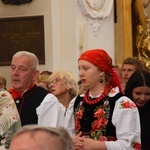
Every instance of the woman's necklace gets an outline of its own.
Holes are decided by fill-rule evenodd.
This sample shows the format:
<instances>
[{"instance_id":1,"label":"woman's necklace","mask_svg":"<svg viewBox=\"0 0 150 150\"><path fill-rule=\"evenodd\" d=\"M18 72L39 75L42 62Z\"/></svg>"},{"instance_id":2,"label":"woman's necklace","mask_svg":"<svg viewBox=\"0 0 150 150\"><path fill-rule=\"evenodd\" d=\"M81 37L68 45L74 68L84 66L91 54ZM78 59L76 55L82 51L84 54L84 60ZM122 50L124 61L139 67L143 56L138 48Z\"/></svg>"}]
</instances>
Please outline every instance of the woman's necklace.
<instances>
[{"instance_id":1,"label":"woman's necklace","mask_svg":"<svg viewBox=\"0 0 150 150\"><path fill-rule=\"evenodd\" d=\"M112 86L108 86L106 85L100 97L96 98L97 99L91 100L89 97L89 91L87 91L84 97L84 101L88 104L90 105L94 105L98 103L104 99L104 97L106 97L108 93L109 93L112 88Z\"/></svg>"}]
</instances>

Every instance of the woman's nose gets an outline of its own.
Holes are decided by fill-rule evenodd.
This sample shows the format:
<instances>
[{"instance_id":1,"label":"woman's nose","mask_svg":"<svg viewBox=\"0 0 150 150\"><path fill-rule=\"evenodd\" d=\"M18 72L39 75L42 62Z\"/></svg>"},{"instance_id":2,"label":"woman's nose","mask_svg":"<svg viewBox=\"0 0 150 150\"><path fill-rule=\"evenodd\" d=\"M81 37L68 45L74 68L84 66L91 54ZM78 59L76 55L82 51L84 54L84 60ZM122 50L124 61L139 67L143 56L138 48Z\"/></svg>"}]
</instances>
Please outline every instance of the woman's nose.
<instances>
[{"instance_id":1,"label":"woman's nose","mask_svg":"<svg viewBox=\"0 0 150 150\"><path fill-rule=\"evenodd\" d=\"M146 98L144 94L140 96L141 101L142 100L146 100L144 99Z\"/></svg>"}]
</instances>

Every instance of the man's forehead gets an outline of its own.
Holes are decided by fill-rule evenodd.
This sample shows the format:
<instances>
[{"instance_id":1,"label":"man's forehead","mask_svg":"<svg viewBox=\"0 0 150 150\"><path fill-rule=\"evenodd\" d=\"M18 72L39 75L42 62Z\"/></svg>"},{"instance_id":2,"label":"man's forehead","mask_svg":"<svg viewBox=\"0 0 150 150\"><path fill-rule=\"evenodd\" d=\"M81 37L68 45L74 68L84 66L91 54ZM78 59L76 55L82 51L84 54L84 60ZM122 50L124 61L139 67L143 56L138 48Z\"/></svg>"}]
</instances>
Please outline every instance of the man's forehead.
<instances>
[{"instance_id":1,"label":"man's forehead","mask_svg":"<svg viewBox=\"0 0 150 150\"><path fill-rule=\"evenodd\" d=\"M131 64L124 64L122 68L135 68L135 65Z\"/></svg>"}]
</instances>

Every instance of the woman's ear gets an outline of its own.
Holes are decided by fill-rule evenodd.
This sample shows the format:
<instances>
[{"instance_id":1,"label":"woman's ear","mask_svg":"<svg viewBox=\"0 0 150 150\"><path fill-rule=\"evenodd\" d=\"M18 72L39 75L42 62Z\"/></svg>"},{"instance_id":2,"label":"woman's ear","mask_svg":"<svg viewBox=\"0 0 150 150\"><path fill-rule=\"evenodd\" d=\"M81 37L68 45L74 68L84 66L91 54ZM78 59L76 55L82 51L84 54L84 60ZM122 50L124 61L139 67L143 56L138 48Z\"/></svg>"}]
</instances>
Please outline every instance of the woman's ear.
<instances>
[{"instance_id":1,"label":"woman's ear","mask_svg":"<svg viewBox=\"0 0 150 150\"><path fill-rule=\"evenodd\" d=\"M100 77L103 77L104 75L106 73L102 71L99 73Z\"/></svg>"},{"instance_id":2,"label":"woman's ear","mask_svg":"<svg viewBox=\"0 0 150 150\"><path fill-rule=\"evenodd\" d=\"M70 87L66 86L66 88L69 92L70 88Z\"/></svg>"},{"instance_id":3,"label":"woman's ear","mask_svg":"<svg viewBox=\"0 0 150 150\"><path fill-rule=\"evenodd\" d=\"M104 76L105 72L101 71L99 75L100 77L99 81L101 82L99 83L103 83L104 79Z\"/></svg>"}]
</instances>

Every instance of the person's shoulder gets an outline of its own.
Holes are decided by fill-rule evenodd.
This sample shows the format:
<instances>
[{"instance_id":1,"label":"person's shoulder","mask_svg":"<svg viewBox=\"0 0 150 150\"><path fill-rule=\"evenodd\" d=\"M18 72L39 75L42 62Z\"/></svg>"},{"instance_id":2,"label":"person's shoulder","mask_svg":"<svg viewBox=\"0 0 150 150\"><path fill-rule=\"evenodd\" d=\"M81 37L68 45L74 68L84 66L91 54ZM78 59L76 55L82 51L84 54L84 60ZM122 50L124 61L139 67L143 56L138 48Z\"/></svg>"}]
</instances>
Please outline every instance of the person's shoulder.
<instances>
[{"instance_id":1,"label":"person's shoulder","mask_svg":"<svg viewBox=\"0 0 150 150\"><path fill-rule=\"evenodd\" d=\"M11 94L6 90L1 89L0 92L0 102L2 99L6 99L6 98L11 100L12 98Z\"/></svg>"},{"instance_id":2,"label":"person's shoulder","mask_svg":"<svg viewBox=\"0 0 150 150\"><path fill-rule=\"evenodd\" d=\"M128 97L125 95L121 95L123 96L119 96L121 97L117 99L116 104L119 108L120 109L125 109L123 110L127 109L125 110L132 109L137 109L137 107L135 103Z\"/></svg>"},{"instance_id":3,"label":"person's shoulder","mask_svg":"<svg viewBox=\"0 0 150 150\"><path fill-rule=\"evenodd\" d=\"M50 92L45 89L41 87L39 87L36 85L35 85L32 87L33 88L23 94L24 98L27 99L32 99L34 100L30 102L34 103L36 105L38 105L42 102L45 97L45 96ZM35 98L37 100L34 101Z\"/></svg>"},{"instance_id":4,"label":"person's shoulder","mask_svg":"<svg viewBox=\"0 0 150 150\"><path fill-rule=\"evenodd\" d=\"M121 100L130 101L132 104L133 101L128 97L124 94L120 92L118 87L114 87L116 88L112 88L108 95L109 97L115 99L117 101L123 101Z\"/></svg>"},{"instance_id":5,"label":"person's shoulder","mask_svg":"<svg viewBox=\"0 0 150 150\"><path fill-rule=\"evenodd\" d=\"M78 106L80 104L81 104L84 98L84 94L80 95L78 95L74 100L74 111Z\"/></svg>"},{"instance_id":6,"label":"person's shoulder","mask_svg":"<svg viewBox=\"0 0 150 150\"><path fill-rule=\"evenodd\" d=\"M1 96L3 92L4 93L7 95L11 95L10 94L7 90L3 89L0 89L0 92Z\"/></svg>"},{"instance_id":7,"label":"person's shoulder","mask_svg":"<svg viewBox=\"0 0 150 150\"><path fill-rule=\"evenodd\" d=\"M31 90L31 94L33 91L34 94L42 96L42 95L45 96L49 93L49 91L39 86L35 85L34 86Z\"/></svg>"},{"instance_id":8,"label":"person's shoulder","mask_svg":"<svg viewBox=\"0 0 150 150\"><path fill-rule=\"evenodd\" d=\"M74 99L74 101L82 101L84 97L84 94L83 94L76 96Z\"/></svg>"},{"instance_id":9,"label":"person's shoulder","mask_svg":"<svg viewBox=\"0 0 150 150\"><path fill-rule=\"evenodd\" d=\"M58 98L57 100L56 96L49 92L44 98L41 104L55 103L59 103Z\"/></svg>"},{"instance_id":10,"label":"person's shoulder","mask_svg":"<svg viewBox=\"0 0 150 150\"><path fill-rule=\"evenodd\" d=\"M39 86L36 86L36 90L44 92L49 93L49 91Z\"/></svg>"},{"instance_id":11,"label":"person's shoulder","mask_svg":"<svg viewBox=\"0 0 150 150\"><path fill-rule=\"evenodd\" d=\"M124 94L120 92L118 87L113 87L108 94L109 97L115 97L120 96L118 97L124 96Z\"/></svg>"}]
</instances>

